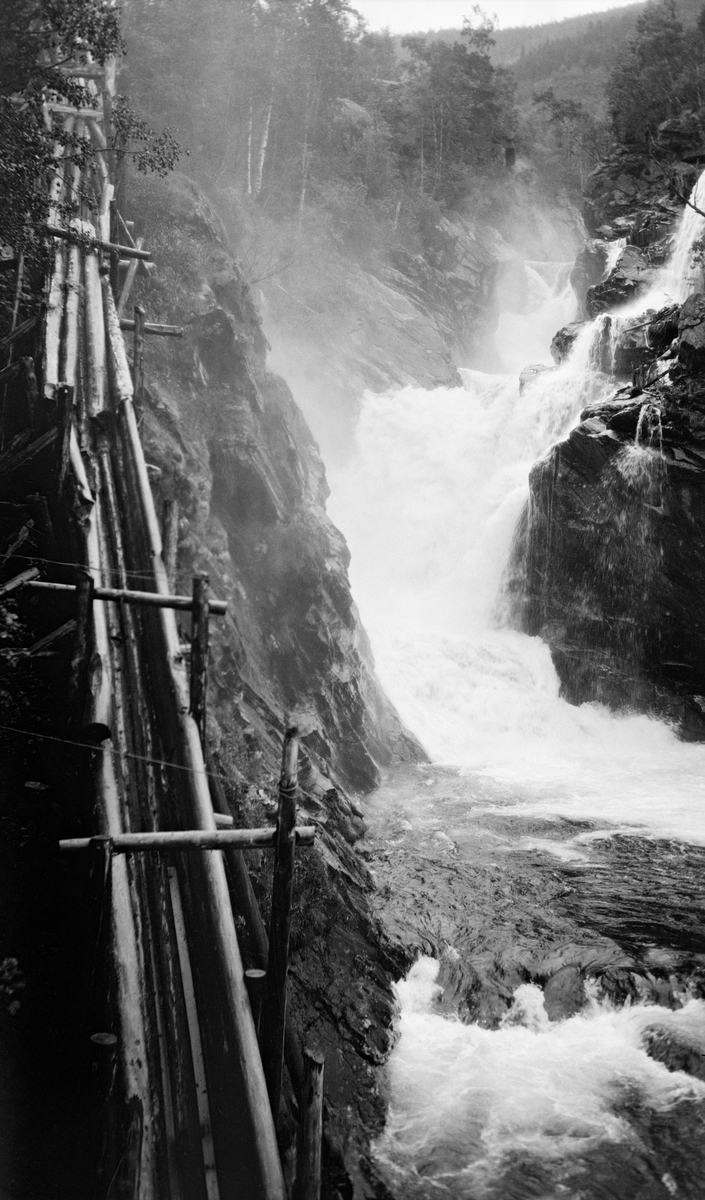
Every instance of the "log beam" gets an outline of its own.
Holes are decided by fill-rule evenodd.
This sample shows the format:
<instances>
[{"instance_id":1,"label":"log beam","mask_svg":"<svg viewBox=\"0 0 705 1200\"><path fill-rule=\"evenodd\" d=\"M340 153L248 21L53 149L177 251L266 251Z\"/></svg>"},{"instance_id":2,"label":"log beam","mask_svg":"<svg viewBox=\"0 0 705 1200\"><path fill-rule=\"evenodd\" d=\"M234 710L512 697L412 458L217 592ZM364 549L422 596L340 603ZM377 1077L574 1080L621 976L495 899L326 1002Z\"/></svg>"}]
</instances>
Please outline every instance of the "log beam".
<instances>
[{"instance_id":1,"label":"log beam","mask_svg":"<svg viewBox=\"0 0 705 1200\"><path fill-rule=\"evenodd\" d=\"M192 611L192 597L176 595L165 595L161 593L112 588L95 587L94 598L98 600L122 602L161 608L170 608L185 611ZM29 586L49 591L74 591L77 585L36 580L28 581ZM209 604L209 612L218 615L224 615L227 610L227 601L211 600Z\"/></svg>"},{"instance_id":2,"label":"log beam","mask_svg":"<svg viewBox=\"0 0 705 1200\"><path fill-rule=\"evenodd\" d=\"M219 850L234 847L242 850L259 849L274 849L277 838L277 828L266 827L257 829L231 829L168 831L116 834L110 839L112 852L116 854L148 852ZM303 847L313 846L315 838L315 826L301 826L290 829L288 836ZM58 847L63 851L76 851L89 849L94 842L94 838L61 839Z\"/></svg>"}]
</instances>

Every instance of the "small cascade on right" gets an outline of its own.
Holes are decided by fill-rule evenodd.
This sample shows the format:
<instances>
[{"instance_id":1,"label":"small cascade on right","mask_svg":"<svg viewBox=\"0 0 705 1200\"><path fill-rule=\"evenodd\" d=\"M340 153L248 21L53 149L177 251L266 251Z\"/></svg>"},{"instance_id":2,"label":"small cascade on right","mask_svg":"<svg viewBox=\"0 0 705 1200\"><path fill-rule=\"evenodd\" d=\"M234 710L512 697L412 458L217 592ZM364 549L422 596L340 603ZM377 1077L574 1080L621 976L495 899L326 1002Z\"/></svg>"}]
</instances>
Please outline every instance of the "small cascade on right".
<instances>
[{"instance_id":1,"label":"small cascade on right","mask_svg":"<svg viewBox=\"0 0 705 1200\"><path fill-rule=\"evenodd\" d=\"M654 299L659 298L663 304L671 302L681 303L690 295L702 287L703 274L701 265L693 265L693 252L695 245L705 235L705 171L700 176L689 198L676 231L671 253L654 285Z\"/></svg>"}]
</instances>

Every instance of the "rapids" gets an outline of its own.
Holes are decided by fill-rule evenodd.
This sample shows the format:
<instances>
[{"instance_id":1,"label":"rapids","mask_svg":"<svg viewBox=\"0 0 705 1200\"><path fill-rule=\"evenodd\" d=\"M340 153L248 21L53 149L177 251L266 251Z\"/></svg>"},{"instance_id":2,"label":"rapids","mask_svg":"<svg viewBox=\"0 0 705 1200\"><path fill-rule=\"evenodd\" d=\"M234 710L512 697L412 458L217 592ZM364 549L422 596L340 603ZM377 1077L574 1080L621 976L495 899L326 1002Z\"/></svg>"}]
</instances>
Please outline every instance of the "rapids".
<instances>
[{"instance_id":1,"label":"rapids","mask_svg":"<svg viewBox=\"0 0 705 1200\"><path fill-rule=\"evenodd\" d=\"M679 1148L689 1166L685 1176L673 1169L673 1159L645 1129L673 1109L682 1129L701 1128L705 1085L688 1072L669 1070L646 1052L656 1033L705 1052L705 1002L680 996L677 1012L654 1006L652 996L620 1005L594 991L578 1013L549 1019L539 983L519 983L509 1010L498 1020L462 1023L436 980L441 955L463 956L471 972L477 933L461 935L442 876L448 854L465 869L490 841L499 855L536 854L555 864L589 864L608 873L615 864L593 858L593 847L621 838L705 845L705 746L681 743L669 727L644 715L611 713L595 705L572 706L563 701L547 645L506 625L501 588L517 521L527 499L529 469L577 422L583 406L615 391L597 364L602 319L584 327L565 363L540 373L520 392L516 374L527 363L547 362L551 335L575 316L564 269L528 264L528 310L501 316L496 345L505 375L462 370L463 388L431 391L410 387L364 398L352 461L332 473L329 511L350 544L352 588L372 643L379 678L435 765L433 801L424 795L425 778L389 783L396 825L374 797L368 811L375 869L385 888L404 890L394 855L425 855L422 882L438 868L437 894L409 897L418 946L429 950L399 985L400 1038L389 1065L390 1119L376 1150L395 1195L593 1200L602 1197L701 1196L705 1185L705 1158ZM704 233L705 219L687 207L676 232L672 254L648 295L619 312L629 315L684 297L698 285L690 263L692 243ZM648 872L633 879L635 895L649 887ZM705 198L705 173L692 198L701 207ZM619 887L609 901L619 910Z\"/></svg>"}]
</instances>

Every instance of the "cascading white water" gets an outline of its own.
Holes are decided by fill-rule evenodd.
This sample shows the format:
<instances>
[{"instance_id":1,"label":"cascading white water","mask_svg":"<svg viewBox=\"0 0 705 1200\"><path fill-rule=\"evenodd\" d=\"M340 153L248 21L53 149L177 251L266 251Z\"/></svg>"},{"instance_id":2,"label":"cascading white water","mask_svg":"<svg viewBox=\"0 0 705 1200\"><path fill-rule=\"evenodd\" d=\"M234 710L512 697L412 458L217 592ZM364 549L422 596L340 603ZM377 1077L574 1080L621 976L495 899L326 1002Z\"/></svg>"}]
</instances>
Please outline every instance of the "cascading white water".
<instances>
[{"instance_id":1,"label":"cascading white water","mask_svg":"<svg viewBox=\"0 0 705 1200\"><path fill-rule=\"evenodd\" d=\"M379 676L403 718L437 762L452 765L471 777L474 813L495 808L497 795L519 815L586 818L608 832L633 829L705 844L705 746L682 744L668 726L644 716L615 716L595 705L571 706L562 700L548 648L541 640L496 625L496 602L517 519L526 499L529 468L576 422L583 405L613 390L597 368L602 317L582 331L567 362L538 374L521 395L515 378L463 371L463 389L409 389L365 399L357 433L357 454L348 467L332 477L331 514L351 544L353 589L373 645ZM501 1164L521 1153L558 1159L635 1136L615 1111L620 1093L631 1093L651 1112L705 1096L703 1084L652 1061L643 1047L646 1030L665 1025L705 1052L705 1003L694 1000L674 1014L642 1004L616 1011L594 1001L579 1015L555 1024L548 1020L538 987L518 988L511 1015L496 1032L462 1024L434 1012L434 960L422 960L400 986L401 1037L390 1063L391 1110L378 1150L402 1196L494 1197ZM497 348L506 370L546 359L547 338L573 315L569 293L547 294L545 277L533 271L534 311L503 318ZM673 256L647 296L620 316L684 298L696 285L689 265L692 245L705 229L705 219L687 208L675 237ZM705 207L705 173L692 199ZM562 1186L553 1195L589 1196ZM676 1185L665 1175L662 1182L669 1194ZM635 447L637 457L654 453L647 447Z\"/></svg>"}]
</instances>

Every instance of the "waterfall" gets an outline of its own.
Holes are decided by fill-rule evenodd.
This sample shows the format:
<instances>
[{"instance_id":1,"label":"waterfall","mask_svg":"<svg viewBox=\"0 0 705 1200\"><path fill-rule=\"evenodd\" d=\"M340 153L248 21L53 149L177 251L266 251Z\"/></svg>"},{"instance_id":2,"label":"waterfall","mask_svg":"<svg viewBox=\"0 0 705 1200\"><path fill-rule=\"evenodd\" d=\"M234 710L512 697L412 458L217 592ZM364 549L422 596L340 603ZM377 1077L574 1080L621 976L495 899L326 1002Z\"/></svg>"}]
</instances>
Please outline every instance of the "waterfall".
<instances>
[{"instance_id":1,"label":"waterfall","mask_svg":"<svg viewBox=\"0 0 705 1200\"><path fill-rule=\"evenodd\" d=\"M667 725L644 715L616 715L594 704L568 705L562 698L547 644L501 625L496 604L519 515L527 501L529 468L576 424L584 406L612 395L615 385L599 370L611 316L603 315L582 329L566 362L537 372L521 393L514 373L495 376L462 370L463 388L429 391L412 387L364 398L352 463L332 475L331 515L350 543L352 586L374 649L379 677L401 715L437 764L452 766L468 783L473 815L508 811L529 818L587 820L605 835L638 831L705 844L705 746L681 743ZM560 1169L542 1191L527 1190L510 1166L532 1158L565 1163L586 1152L627 1144L636 1136L619 1105L627 1095L646 1114L705 1097L705 1085L682 1072L669 1071L645 1053L647 1031L665 1029L705 1052L705 1003L695 999L674 1013L644 1004L615 1009L594 997L584 1011L560 1022L548 1020L540 987L518 986L511 1010L496 1031L442 1016L436 1005L438 962L422 958L399 987L401 1037L389 1063L390 1114L376 1152L398 1197L492 1198L594 1194L564 1185ZM575 314L560 271L555 286L533 266L528 310L501 318L496 347L506 370L546 360L550 335ZM693 243L703 232L705 221L689 208L680 222L670 259L647 297L620 311L620 317L687 295L696 283L689 267ZM655 504L660 483L660 425L657 410L645 403L634 448L623 453L616 467ZM705 203L705 184L700 179L693 202ZM677 1186L664 1174L665 1195ZM577 842L566 834L566 857Z\"/></svg>"}]
</instances>

